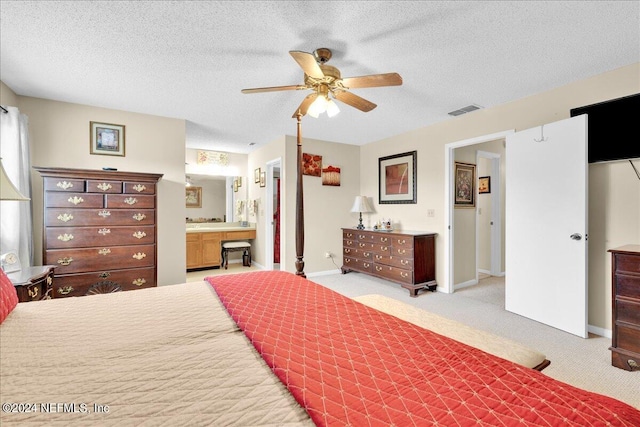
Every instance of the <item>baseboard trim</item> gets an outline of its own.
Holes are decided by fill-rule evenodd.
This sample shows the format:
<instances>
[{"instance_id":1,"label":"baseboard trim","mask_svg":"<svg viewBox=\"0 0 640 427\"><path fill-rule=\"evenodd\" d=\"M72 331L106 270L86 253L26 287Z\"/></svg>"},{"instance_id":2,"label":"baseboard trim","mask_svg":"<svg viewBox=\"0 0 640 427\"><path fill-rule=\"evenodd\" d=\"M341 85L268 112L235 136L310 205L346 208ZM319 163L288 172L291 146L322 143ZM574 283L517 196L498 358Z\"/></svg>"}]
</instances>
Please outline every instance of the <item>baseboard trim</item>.
<instances>
[{"instance_id":1,"label":"baseboard trim","mask_svg":"<svg viewBox=\"0 0 640 427\"><path fill-rule=\"evenodd\" d=\"M588 325L588 332L593 334L607 338L612 338L612 330L598 327L592 325Z\"/></svg>"}]
</instances>

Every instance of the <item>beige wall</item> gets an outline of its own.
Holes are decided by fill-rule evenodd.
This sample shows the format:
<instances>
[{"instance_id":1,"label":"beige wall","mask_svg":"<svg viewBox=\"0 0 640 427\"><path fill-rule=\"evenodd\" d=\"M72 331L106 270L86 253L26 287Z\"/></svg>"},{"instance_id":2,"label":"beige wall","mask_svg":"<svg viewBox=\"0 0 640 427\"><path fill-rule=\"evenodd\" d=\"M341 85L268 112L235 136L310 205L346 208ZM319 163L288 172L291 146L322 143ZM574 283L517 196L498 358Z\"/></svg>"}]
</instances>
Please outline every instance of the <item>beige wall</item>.
<instances>
[{"instance_id":1,"label":"beige wall","mask_svg":"<svg viewBox=\"0 0 640 427\"><path fill-rule=\"evenodd\" d=\"M438 232L436 244L437 281L442 284L445 269L442 239L448 225L444 216L445 175L444 148L446 144L512 129L522 130L570 117L570 109L640 92L640 64L633 64L616 70L536 95L485 110L481 110L424 128L418 129L361 147L361 193L365 195L377 195L377 179L371 179L368 171L377 170L379 157L410 151L417 150L418 174L417 205L379 205L374 197L379 215L401 220L404 228ZM589 166L590 233L589 240L589 324L596 328L611 329L610 255L605 250L627 243L640 243L640 195L637 178L627 178L633 171L627 162L614 162ZM435 218L426 217L427 209L435 209Z\"/></svg>"},{"instance_id":2,"label":"beige wall","mask_svg":"<svg viewBox=\"0 0 640 427\"><path fill-rule=\"evenodd\" d=\"M32 166L95 169L112 167L122 171L157 173L165 174L157 186L158 262L158 284L163 285L184 282L186 278L184 182L185 134L185 121L181 120L28 97L16 96L17 108L29 117L31 160ZM89 121L95 121L125 125L125 157L90 155ZM42 229L43 225L42 178L37 172L32 171L34 222L35 263L42 263ZM5 91L3 86L3 105Z\"/></svg>"},{"instance_id":3,"label":"beige wall","mask_svg":"<svg viewBox=\"0 0 640 427\"><path fill-rule=\"evenodd\" d=\"M5 106L3 107L12 106L17 107L18 99L16 95L5 83L0 81L0 105Z\"/></svg>"},{"instance_id":4,"label":"beige wall","mask_svg":"<svg viewBox=\"0 0 640 427\"><path fill-rule=\"evenodd\" d=\"M305 236L304 259L304 272L309 276L337 270L342 264L342 239L341 228L355 226L357 222L357 215L349 212L360 187L360 166L359 159L360 147L352 145L302 138L303 152L323 156L322 165L341 166L341 186L322 186L321 177L303 176ZM293 136L287 136L249 154L249 171L259 168L266 171L266 163L281 157L282 168L281 177L281 194L282 216L281 244L283 248L281 263L281 269L295 273L296 249L295 219L297 182L296 177L297 139ZM256 184L249 187L250 198L259 198L261 202L258 217L258 236L255 258L258 263L265 265L265 256L266 222L264 208L266 189ZM334 256L333 260L325 258L325 252L331 252Z\"/></svg>"}]
</instances>

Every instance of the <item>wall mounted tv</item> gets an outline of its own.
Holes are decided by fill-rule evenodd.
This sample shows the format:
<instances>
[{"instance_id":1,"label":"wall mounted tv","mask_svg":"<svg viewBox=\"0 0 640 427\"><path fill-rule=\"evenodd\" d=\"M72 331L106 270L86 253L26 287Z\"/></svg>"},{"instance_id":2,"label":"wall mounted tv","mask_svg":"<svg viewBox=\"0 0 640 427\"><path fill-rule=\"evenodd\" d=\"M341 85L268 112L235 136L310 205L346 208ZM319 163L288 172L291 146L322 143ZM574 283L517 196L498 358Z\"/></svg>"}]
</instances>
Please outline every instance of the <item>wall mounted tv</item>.
<instances>
[{"instance_id":1,"label":"wall mounted tv","mask_svg":"<svg viewBox=\"0 0 640 427\"><path fill-rule=\"evenodd\" d=\"M636 158L640 158L640 93L603 102L571 109L570 113L571 117L588 113L588 162L591 163Z\"/></svg>"}]
</instances>

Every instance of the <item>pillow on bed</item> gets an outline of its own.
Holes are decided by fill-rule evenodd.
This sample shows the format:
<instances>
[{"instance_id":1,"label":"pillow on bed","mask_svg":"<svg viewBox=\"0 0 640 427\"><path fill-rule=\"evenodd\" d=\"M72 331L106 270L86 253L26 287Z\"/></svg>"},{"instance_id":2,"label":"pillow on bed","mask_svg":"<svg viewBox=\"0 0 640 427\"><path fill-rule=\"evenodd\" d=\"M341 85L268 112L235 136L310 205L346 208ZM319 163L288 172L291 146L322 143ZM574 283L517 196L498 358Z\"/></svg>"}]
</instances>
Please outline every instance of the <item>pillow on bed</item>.
<instances>
[{"instance_id":1,"label":"pillow on bed","mask_svg":"<svg viewBox=\"0 0 640 427\"><path fill-rule=\"evenodd\" d=\"M18 299L17 292L15 288L10 280L2 269L0 269L0 323L2 323L13 309L15 308L18 303Z\"/></svg>"}]
</instances>

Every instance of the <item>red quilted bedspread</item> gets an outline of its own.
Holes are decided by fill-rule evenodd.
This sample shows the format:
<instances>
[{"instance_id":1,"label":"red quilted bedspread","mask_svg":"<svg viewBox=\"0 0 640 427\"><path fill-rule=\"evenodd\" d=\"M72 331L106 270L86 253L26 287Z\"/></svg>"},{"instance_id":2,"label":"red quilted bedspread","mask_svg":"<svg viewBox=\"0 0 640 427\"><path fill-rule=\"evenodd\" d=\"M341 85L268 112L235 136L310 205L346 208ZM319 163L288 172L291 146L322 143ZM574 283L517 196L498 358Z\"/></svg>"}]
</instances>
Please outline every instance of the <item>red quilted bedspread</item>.
<instances>
[{"instance_id":1,"label":"red quilted bedspread","mask_svg":"<svg viewBox=\"0 0 640 427\"><path fill-rule=\"evenodd\" d=\"M207 278L230 314L271 368L309 414L316 425L387 426L467 426L471 425L500 426L640 426L640 411L620 401L571 386L531 369L523 367L368 307L322 286L288 272L265 271Z\"/></svg>"}]
</instances>

